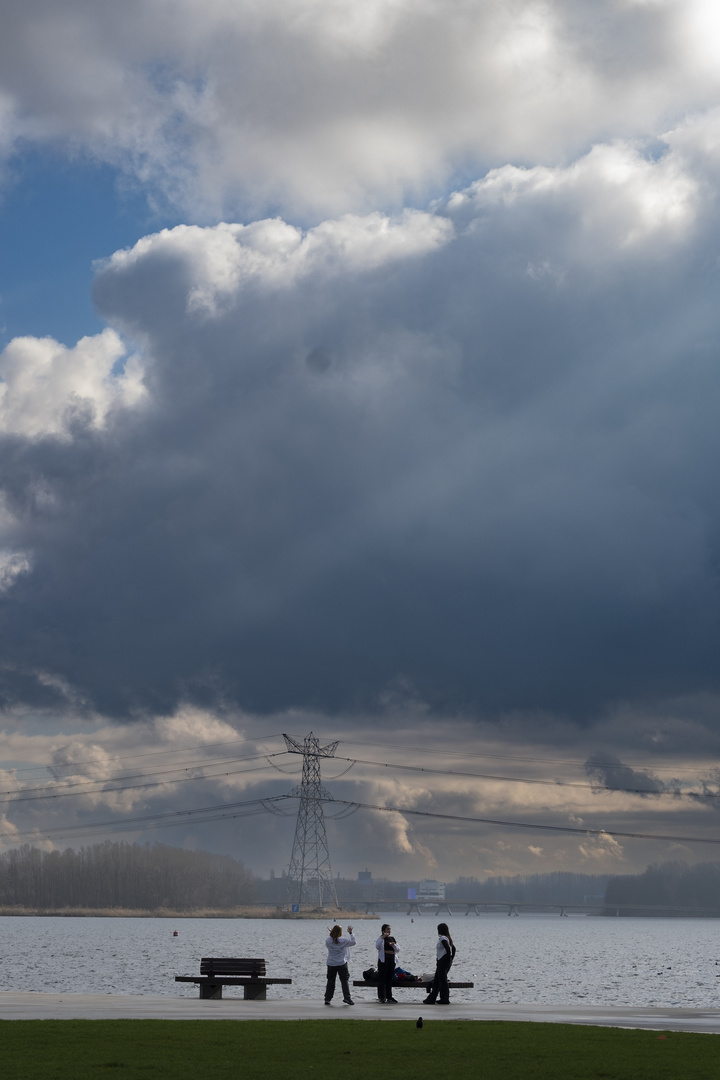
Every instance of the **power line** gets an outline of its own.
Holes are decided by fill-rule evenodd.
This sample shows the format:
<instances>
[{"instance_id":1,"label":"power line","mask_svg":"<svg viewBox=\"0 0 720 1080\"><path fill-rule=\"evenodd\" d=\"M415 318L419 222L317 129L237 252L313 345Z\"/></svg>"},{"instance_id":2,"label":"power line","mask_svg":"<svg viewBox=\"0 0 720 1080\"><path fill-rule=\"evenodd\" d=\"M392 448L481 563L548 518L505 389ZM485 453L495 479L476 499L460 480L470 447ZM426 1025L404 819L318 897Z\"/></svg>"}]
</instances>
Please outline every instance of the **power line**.
<instances>
[{"instance_id":1,"label":"power line","mask_svg":"<svg viewBox=\"0 0 720 1080\"><path fill-rule=\"evenodd\" d=\"M197 768L205 770L227 766L228 760L179 766L151 772L150 777L171 776L175 779L147 780L147 771L101 779L75 781L55 791L48 791L48 786L26 789L21 793L4 792L15 797L0 802L19 802L87 795L102 795L162 786L194 780L210 781L277 767L271 759L287 755L287 750L266 754L257 754L229 759L230 762L249 762L264 759L268 764L247 769L231 770L212 775L180 776ZM109 831L128 831L138 827L159 828L192 820L198 824L265 812L283 801L300 795L300 788L291 794L188 810L146 815L127 819L54 827L39 835L38 830L0 834L7 839L59 835L105 829ZM351 811L359 808L434 819L539 831L558 832L590 836L608 836L621 838L711 844L720 842L714 838L670 835L512 821L371 804L333 798L322 788L312 798L321 813L322 802L332 802ZM488 774L345 757L334 754L340 761L380 768L489 781L536 784L597 790L596 786L580 782ZM649 792L645 789L604 787L602 791L634 794L683 796L695 799L712 799L720 797L718 793L677 791ZM307 749L307 760L329 755L330 747L316 748L315 741ZM457 751L443 751L403 747L404 751L443 753L457 755ZM468 757L498 757L502 755L464 754ZM517 758L537 762L563 759ZM124 783L140 779L142 783ZM215 745L230 745L229 741ZM356 741L354 745L369 745Z\"/></svg>"},{"instance_id":2,"label":"power line","mask_svg":"<svg viewBox=\"0 0 720 1080\"><path fill-rule=\"evenodd\" d=\"M14 840L30 837L35 839L105 829L112 831L131 831L141 824L150 829L183 824L189 819L195 819L201 824L268 812L272 806L301 796L292 793L246 801L123 819L51 828L41 833L35 830L11 833L0 833L0 838ZM320 801L354 809L363 809L443 821L452 821L534 831L639 840L708 844L720 844L720 837L708 837L623 831L610 828L598 829L566 825L555 825L419 810L414 808L381 805L331 798Z\"/></svg>"},{"instance_id":3,"label":"power line","mask_svg":"<svg viewBox=\"0 0 720 1080\"><path fill-rule=\"evenodd\" d=\"M175 779L145 780L147 773L114 776L102 779L87 779L65 783L57 790L51 785L0 792L0 804L47 800L145 789L198 780L210 780L264 770L265 766L254 769L229 770L209 775L204 770L201 776L176 776L199 768L205 770L219 768L234 762L246 762L263 759L277 769L271 759L287 755L287 750L269 754L259 754L210 762L196 762L163 770L155 770L150 776L166 775ZM680 789L652 791L643 788L611 787L582 782L470 772L462 770L446 770L429 767L346 757L335 755L336 759L350 763L347 770L356 764L366 765L387 769L461 778L590 790L596 792L693 798L695 800L720 798L720 793L685 791ZM138 779L144 781L140 783L119 783ZM112 783L114 787L104 787Z\"/></svg>"},{"instance_id":4,"label":"power line","mask_svg":"<svg viewBox=\"0 0 720 1080\"><path fill-rule=\"evenodd\" d=\"M523 762L538 764L563 764L585 769L588 760L571 759L484 752L474 752L463 749L460 753L462 757ZM247 739L238 738L177 748L125 755L126 759L132 761L140 759L206 750L222 746L230 746L239 743L247 743ZM437 746L431 748L374 742L368 743L361 740L344 740L342 744L351 745L381 747L424 754L458 756L458 750L445 750ZM598 767L617 768L645 769L654 771L677 772L678 766L665 766L657 764L643 764L612 761L612 762L596 761L592 764ZM15 775L43 770L60 769L70 769L85 765L97 765L97 758L82 761L15 769ZM545 781L500 777L518 782L553 783L571 785L570 781ZM281 737L281 732L262 737L262 742ZM196 766L192 762L187 768L202 767L204 763L200 762ZM606 789L632 792L641 789ZM237 758L232 760L252 760L252 758ZM254 757L279 755L258 754ZM182 767L178 766L176 771L180 771ZM105 782L119 778L114 777ZM3 794L12 794L8 791Z\"/></svg>"},{"instance_id":5,"label":"power line","mask_svg":"<svg viewBox=\"0 0 720 1080\"><path fill-rule=\"evenodd\" d=\"M114 779L134 779L145 775L140 773L135 777L122 777L105 780L96 780L78 781L69 785L64 785L60 790L29 796L22 795L12 798L0 798L0 804L9 804L14 805L21 802L52 800L68 797L76 797L87 795L108 794L130 790L139 790L192 781L208 781L265 770L272 767L272 762L268 764L247 769L231 770L211 775L181 776L175 778L155 781L147 781L137 784L126 784L113 787L95 787L91 790L74 791L65 789L89 785L102 785L114 782ZM190 771L199 766L191 766L184 769L166 770L171 773ZM203 768L218 768L220 763L214 763ZM47 792L47 788L30 790ZM259 755L266 761L268 755ZM254 760L250 758L237 760Z\"/></svg>"},{"instance_id":6,"label":"power line","mask_svg":"<svg viewBox=\"0 0 720 1080\"><path fill-rule=\"evenodd\" d=\"M370 743L357 740L344 740L342 744L351 745L378 747L400 750L404 753L411 752L436 755L447 755L455 757L518 761L536 764L540 763L557 764L564 764L584 768L588 765L588 760L554 758L511 754L497 754L486 752L475 752L464 750L446 750L436 746L430 747L409 746L404 744L389 744L377 742ZM596 767L615 768L629 768L634 771L641 769L655 771L676 772L679 766L666 766L655 764L643 764L613 761L611 762L593 761L592 765Z\"/></svg>"},{"instance_id":7,"label":"power line","mask_svg":"<svg viewBox=\"0 0 720 1080\"><path fill-rule=\"evenodd\" d=\"M613 838L655 840L678 842L712 844L720 844L720 837L713 838L656 834L650 833L626 832L610 829L594 829L582 827L554 825L511 821L419 810L392 806L384 806L333 799L332 802L348 806L356 806L360 808L421 817L533 830L580 834L590 836L609 836Z\"/></svg>"},{"instance_id":8,"label":"power line","mask_svg":"<svg viewBox=\"0 0 720 1080\"><path fill-rule=\"evenodd\" d=\"M210 743L205 743L193 746L141 753L124 755L125 759L132 761L143 758L191 752L215 748L221 746L235 745L237 743L258 742L281 737L281 732L268 736L263 736L262 740L249 740L241 738ZM41 770L63 769L86 765L97 765L97 758L82 761L30 766L13 770L16 774L34 772ZM258 756L266 756L262 754Z\"/></svg>"},{"instance_id":9,"label":"power line","mask_svg":"<svg viewBox=\"0 0 720 1080\"><path fill-rule=\"evenodd\" d=\"M188 818L195 818L200 815L210 815L199 819L198 824L216 821L228 816L225 812L229 809L233 810L232 817L244 816L242 812L243 808L248 808L248 813L258 813L267 812L262 803L269 801L265 799L254 799L230 804L217 804L212 806L183 810L162 812L128 818L116 818L108 821L90 822L80 824L52 827L42 832L34 829L14 832L0 833L0 838L5 839L40 838L65 835L69 833L84 833L96 830L121 831L131 831L139 825L149 828L159 828L177 824L184 824ZM273 800L289 798L291 796L282 795ZM252 811L253 806L258 810Z\"/></svg>"},{"instance_id":10,"label":"power line","mask_svg":"<svg viewBox=\"0 0 720 1080\"><path fill-rule=\"evenodd\" d=\"M530 777L515 777L495 774L473 773L463 771L435 769L431 767L416 766L404 764L380 762L363 759L343 757L335 754L337 760L385 768L447 776L453 776L486 780L497 780L506 782L576 788L613 793L624 793L648 795L685 796L696 799L707 798L720 798L720 792L697 792L665 789L657 791L639 788L610 787L577 781L550 780Z\"/></svg>"}]
</instances>

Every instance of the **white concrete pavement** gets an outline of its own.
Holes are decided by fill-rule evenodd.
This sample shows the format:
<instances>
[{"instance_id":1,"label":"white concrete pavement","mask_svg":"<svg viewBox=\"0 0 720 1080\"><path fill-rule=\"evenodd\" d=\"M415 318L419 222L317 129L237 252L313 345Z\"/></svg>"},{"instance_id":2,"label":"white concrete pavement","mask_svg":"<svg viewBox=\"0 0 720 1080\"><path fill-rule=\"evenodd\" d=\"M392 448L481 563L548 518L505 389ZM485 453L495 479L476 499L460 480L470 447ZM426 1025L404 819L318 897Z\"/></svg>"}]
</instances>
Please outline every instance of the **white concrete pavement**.
<instances>
[{"instance_id":1,"label":"white concrete pavement","mask_svg":"<svg viewBox=\"0 0 720 1080\"><path fill-rule=\"evenodd\" d=\"M285 999L246 1001L241 997L227 997L218 1001L187 997L98 995L0 991L0 1019L76 1019L259 1020L274 1021L318 1019L330 1021L336 1019L397 1021L414 1022L422 1015L424 1022L449 1020L563 1023L670 1031L720 1033L720 1009L646 1008L493 1004L477 1002L430 1006L405 1001L393 1006L382 1005L371 999L358 999L352 1008L337 1000L330 1008L318 1000Z\"/></svg>"}]
</instances>

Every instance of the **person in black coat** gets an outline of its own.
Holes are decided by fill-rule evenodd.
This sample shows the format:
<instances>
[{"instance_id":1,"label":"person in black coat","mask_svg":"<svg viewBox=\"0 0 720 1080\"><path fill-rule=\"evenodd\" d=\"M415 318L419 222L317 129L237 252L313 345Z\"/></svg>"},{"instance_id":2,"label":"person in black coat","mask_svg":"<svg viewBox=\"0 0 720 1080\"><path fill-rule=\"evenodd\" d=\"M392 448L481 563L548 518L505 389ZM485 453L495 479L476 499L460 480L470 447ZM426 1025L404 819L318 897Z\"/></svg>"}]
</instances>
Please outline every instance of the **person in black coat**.
<instances>
[{"instance_id":1,"label":"person in black coat","mask_svg":"<svg viewBox=\"0 0 720 1080\"><path fill-rule=\"evenodd\" d=\"M391 928L389 924L383 924L381 928L381 934L375 943L378 955L378 999L380 1003L393 1004L397 1003L392 994L392 985L395 968L395 958L399 951L395 938L391 936Z\"/></svg>"},{"instance_id":2,"label":"person in black coat","mask_svg":"<svg viewBox=\"0 0 720 1080\"><path fill-rule=\"evenodd\" d=\"M436 969L433 981L428 997L424 1000L423 1004L439 1004L444 1005L449 1004L449 995L448 974L456 952L447 924L442 923L437 925L438 938L436 949Z\"/></svg>"}]
</instances>

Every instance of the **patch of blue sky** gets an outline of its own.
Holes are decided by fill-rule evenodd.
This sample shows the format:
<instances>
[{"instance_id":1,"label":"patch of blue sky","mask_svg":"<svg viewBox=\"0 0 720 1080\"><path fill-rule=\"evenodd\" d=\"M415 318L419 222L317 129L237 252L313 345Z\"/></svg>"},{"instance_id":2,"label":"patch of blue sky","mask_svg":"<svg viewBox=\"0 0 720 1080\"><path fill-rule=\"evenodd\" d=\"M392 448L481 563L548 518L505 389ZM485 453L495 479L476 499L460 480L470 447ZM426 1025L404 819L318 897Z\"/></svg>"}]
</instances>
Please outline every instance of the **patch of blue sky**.
<instances>
[{"instance_id":1,"label":"patch of blue sky","mask_svg":"<svg viewBox=\"0 0 720 1080\"><path fill-rule=\"evenodd\" d=\"M99 332L105 326L93 309L91 294L94 261L135 243L142 235L177 224L180 218L161 217L142 191L112 167L83 158L70 161L52 153L32 150L16 158L0 196L0 348L19 335L50 336L71 347L83 336Z\"/></svg>"}]
</instances>

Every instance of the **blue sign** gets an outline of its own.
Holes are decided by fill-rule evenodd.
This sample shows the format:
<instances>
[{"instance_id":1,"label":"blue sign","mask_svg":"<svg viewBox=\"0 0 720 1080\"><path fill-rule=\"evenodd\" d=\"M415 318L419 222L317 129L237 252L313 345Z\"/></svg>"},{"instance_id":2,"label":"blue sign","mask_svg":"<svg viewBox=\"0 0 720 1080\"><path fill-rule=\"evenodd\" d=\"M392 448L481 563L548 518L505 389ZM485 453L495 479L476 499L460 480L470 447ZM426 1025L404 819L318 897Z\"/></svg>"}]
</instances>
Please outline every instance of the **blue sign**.
<instances>
[{"instance_id":1,"label":"blue sign","mask_svg":"<svg viewBox=\"0 0 720 1080\"><path fill-rule=\"evenodd\" d=\"M413 888L408 888L407 893L407 899L410 900L415 900L416 898L416 890Z\"/></svg>"},{"instance_id":2,"label":"blue sign","mask_svg":"<svg viewBox=\"0 0 720 1080\"><path fill-rule=\"evenodd\" d=\"M300 909L300 905L298 904L293 904L292 903L291 908L292 913L299 913Z\"/></svg>"}]
</instances>

